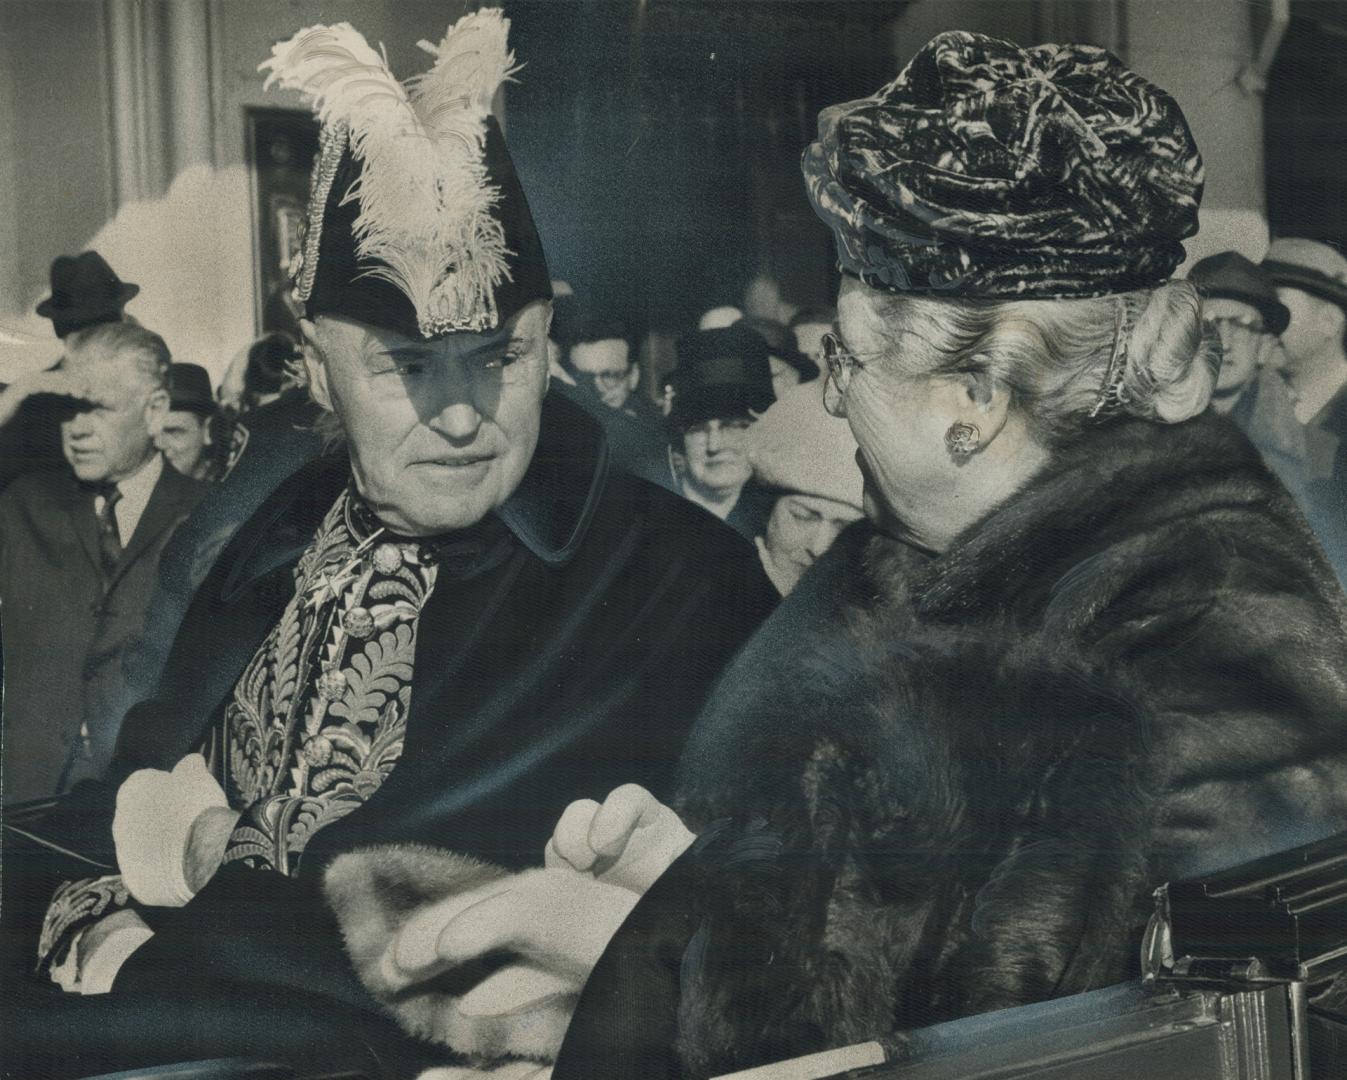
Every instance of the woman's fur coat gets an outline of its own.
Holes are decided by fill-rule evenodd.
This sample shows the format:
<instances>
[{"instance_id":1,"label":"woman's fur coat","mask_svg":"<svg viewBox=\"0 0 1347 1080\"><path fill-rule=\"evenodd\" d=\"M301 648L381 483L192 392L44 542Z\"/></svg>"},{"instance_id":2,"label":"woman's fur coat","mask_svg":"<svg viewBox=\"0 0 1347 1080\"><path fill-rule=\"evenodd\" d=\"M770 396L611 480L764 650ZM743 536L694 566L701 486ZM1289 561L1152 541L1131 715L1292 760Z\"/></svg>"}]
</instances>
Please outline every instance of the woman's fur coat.
<instances>
[{"instance_id":1,"label":"woman's fur coat","mask_svg":"<svg viewBox=\"0 0 1347 1080\"><path fill-rule=\"evenodd\" d=\"M1347 621L1342 594L1303 518L1244 437L1223 419L1207 416L1172 428L1128 420L1091 431L937 558L921 554L860 524L847 531L762 628L722 679L686 754L681 810L702 839L638 908L590 980L556 1075L623 1076L622 1056L651 1076L652 1036L610 1051L633 1001L667 996L679 1061L669 1069L703 1077L857 1041L890 1037L931 1022L1089 989L1130 977L1152 886L1161 881L1226 866L1347 828ZM676 924L686 947L655 940Z\"/></svg>"}]
</instances>

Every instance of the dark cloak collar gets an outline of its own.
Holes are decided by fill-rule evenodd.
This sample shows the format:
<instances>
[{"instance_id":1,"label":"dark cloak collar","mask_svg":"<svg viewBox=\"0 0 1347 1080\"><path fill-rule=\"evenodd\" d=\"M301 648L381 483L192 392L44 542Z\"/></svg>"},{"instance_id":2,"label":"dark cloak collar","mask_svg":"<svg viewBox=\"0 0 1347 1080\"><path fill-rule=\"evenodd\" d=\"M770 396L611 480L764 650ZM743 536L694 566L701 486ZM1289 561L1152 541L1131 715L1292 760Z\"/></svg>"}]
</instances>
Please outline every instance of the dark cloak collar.
<instances>
[{"instance_id":1,"label":"dark cloak collar","mask_svg":"<svg viewBox=\"0 0 1347 1080\"><path fill-rule=\"evenodd\" d=\"M544 400L537 449L516 491L478 527L422 541L431 546L461 547L499 535L502 524L531 554L548 565L561 567L573 559L584 539L604 489L610 469L610 455L602 427L580 407L550 392ZM335 453L308 464L284 483L252 520L248 530L252 544L231 557L233 568L224 580L221 593L226 600L270 572L297 559L309 545L320 521L350 476L349 461L344 453ZM481 546L489 558L497 545L486 543ZM460 576L472 576L465 566Z\"/></svg>"}]
</instances>

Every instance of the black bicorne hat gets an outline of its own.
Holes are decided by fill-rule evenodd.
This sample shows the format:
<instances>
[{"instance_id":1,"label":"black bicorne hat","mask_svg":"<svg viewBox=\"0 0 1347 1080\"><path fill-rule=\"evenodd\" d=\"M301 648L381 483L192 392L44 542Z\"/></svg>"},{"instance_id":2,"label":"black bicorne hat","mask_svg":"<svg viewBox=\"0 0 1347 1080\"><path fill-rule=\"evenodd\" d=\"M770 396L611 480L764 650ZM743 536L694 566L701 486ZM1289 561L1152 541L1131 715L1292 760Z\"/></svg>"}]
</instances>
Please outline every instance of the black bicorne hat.
<instances>
[{"instance_id":1,"label":"black bicorne hat","mask_svg":"<svg viewBox=\"0 0 1347 1080\"><path fill-rule=\"evenodd\" d=\"M355 226L360 210L359 199L346 197L361 177L362 165L351 151L350 140L338 132L334 139L337 148L323 151L339 159L324 193L320 188L324 167L321 155L315 171L314 195L325 200L321 219L310 213L307 228L317 230L318 244L306 243L303 261L295 280L308 319L321 314L339 315L375 326L393 329L411 338L427 338L460 329L497 329L529 302L552 297L551 279L536 226L495 117L487 117L484 156L490 181L501 193L492 215L504 230L506 271L490 293L494 317L483 319L481 325L466 325L455 319L439 326L423 321L411 299L388 279L369 273L380 261L358 255Z\"/></svg>"},{"instance_id":2,"label":"black bicorne hat","mask_svg":"<svg viewBox=\"0 0 1347 1080\"><path fill-rule=\"evenodd\" d=\"M482 9L460 18L437 46L422 45L437 58L432 70L401 85L379 56L349 24L313 27L276 46L268 63L271 78L310 97L323 123L301 256L294 271L296 294L309 318L332 313L424 340L459 331L495 331L527 303L552 297L550 277L534 221L499 126L489 111L491 99L514 65L506 43L508 23L497 9Z\"/></svg>"}]
</instances>

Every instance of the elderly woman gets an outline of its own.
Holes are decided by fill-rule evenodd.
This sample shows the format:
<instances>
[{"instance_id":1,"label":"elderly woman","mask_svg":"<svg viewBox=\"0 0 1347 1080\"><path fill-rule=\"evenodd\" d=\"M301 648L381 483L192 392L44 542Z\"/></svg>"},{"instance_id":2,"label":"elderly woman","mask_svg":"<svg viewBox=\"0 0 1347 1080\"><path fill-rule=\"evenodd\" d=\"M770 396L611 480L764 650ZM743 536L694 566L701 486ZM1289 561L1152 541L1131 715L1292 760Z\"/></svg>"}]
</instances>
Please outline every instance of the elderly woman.
<instances>
[{"instance_id":1,"label":"elderly woman","mask_svg":"<svg viewBox=\"0 0 1347 1080\"><path fill-rule=\"evenodd\" d=\"M829 410L846 418L859 445L867 521L847 530L761 628L723 678L684 757L680 817L631 788L566 812L549 847L549 862L595 883L644 894L592 973L556 1065L556 1077L710 1076L832 1047L886 1038L928 1023L1102 986L1130 976L1152 885L1229 865L1347 828L1347 606L1301 514L1237 428L1207 410L1218 362L1192 286L1169 279L1197 222L1201 161L1176 102L1101 50L1084 46L1020 47L970 33L944 33L873 97L826 110L803 165L814 206L834 231L842 271L838 334L827 343ZM521 926L505 897L489 897L391 956L424 974L503 944L554 970L585 970L595 950L567 946L560 927L593 928L562 902ZM659 867L692 844L647 891Z\"/></svg>"}]
</instances>

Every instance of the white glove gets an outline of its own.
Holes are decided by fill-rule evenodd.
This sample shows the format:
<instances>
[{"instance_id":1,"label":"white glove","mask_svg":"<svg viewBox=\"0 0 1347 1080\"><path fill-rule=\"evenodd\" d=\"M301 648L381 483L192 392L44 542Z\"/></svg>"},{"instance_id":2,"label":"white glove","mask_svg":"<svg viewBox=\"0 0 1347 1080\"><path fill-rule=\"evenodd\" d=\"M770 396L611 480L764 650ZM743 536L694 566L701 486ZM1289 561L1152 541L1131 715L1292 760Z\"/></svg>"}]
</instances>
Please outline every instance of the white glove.
<instances>
[{"instance_id":1,"label":"white glove","mask_svg":"<svg viewBox=\"0 0 1347 1080\"><path fill-rule=\"evenodd\" d=\"M119 787L112 830L118 864L125 885L136 900L149 906L182 907L196 892L187 875L190 858L197 887L218 867L224 845L219 838L222 832L225 842L237 814L230 810L225 794L207 768L201 754L189 754L170 771L148 769L136 771ZM214 860L202 869L201 852L192 853L191 845L198 822L212 821ZM227 828L218 828L222 820Z\"/></svg>"},{"instance_id":2,"label":"white glove","mask_svg":"<svg viewBox=\"0 0 1347 1080\"><path fill-rule=\"evenodd\" d=\"M567 867L592 874L600 882L621 886L641 896L696 838L673 811L639 785L627 784L612 791L602 805L590 800L575 801L565 809L544 852L546 867Z\"/></svg>"},{"instance_id":3,"label":"white glove","mask_svg":"<svg viewBox=\"0 0 1347 1080\"><path fill-rule=\"evenodd\" d=\"M461 998L458 1009L465 1016L494 1017L536 1006L544 999L577 994L608 943L639 898L636 894L566 868L525 871L452 897L417 912L402 926L385 953L381 973L391 991L399 991L484 955L504 950L518 954L522 961L490 975Z\"/></svg>"}]
</instances>

